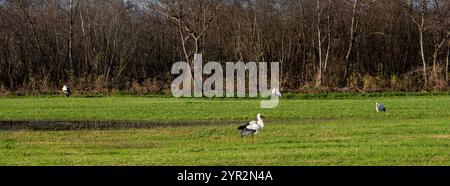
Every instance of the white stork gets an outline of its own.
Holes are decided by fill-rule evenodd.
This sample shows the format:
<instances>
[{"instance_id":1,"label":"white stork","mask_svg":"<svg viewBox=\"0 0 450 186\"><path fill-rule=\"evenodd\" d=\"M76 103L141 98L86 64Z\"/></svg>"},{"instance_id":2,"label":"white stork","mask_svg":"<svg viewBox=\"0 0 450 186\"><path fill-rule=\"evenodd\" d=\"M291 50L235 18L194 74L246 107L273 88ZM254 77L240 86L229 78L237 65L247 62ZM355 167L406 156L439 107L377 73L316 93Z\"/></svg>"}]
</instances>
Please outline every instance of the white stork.
<instances>
[{"instance_id":1,"label":"white stork","mask_svg":"<svg viewBox=\"0 0 450 186\"><path fill-rule=\"evenodd\" d=\"M66 97L69 97L71 94L70 88L66 85L64 85L62 89L62 90Z\"/></svg>"},{"instance_id":2,"label":"white stork","mask_svg":"<svg viewBox=\"0 0 450 186\"><path fill-rule=\"evenodd\" d=\"M240 134L242 138L245 136L251 135L253 140L253 143L255 143L253 136L257 134L263 127L264 129L264 124L263 119L265 119L265 117L260 114L257 115L257 120L255 121L251 121L246 124L239 127L238 126L238 130L240 130Z\"/></svg>"},{"instance_id":3,"label":"white stork","mask_svg":"<svg viewBox=\"0 0 450 186\"><path fill-rule=\"evenodd\" d=\"M376 103L376 111L379 112L386 112L386 109L384 105L382 104Z\"/></svg>"},{"instance_id":4,"label":"white stork","mask_svg":"<svg viewBox=\"0 0 450 186\"><path fill-rule=\"evenodd\" d=\"M276 88L272 90L272 95L278 97L282 97L282 95L279 89Z\"/></svg>"}]
</instances>

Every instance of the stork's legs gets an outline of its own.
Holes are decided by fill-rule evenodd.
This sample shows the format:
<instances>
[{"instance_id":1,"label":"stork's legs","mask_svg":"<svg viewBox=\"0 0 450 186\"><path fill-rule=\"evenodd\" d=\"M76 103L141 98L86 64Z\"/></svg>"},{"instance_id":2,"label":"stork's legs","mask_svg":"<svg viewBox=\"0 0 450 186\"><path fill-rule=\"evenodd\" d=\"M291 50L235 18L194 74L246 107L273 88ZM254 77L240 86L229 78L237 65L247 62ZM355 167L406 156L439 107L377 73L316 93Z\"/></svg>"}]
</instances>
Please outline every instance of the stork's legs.
<instances>
[{"instance_id":1,"label":"stork's legs","mask_svg":"<svg viewBox=\"0 0 450 186\"><path fill-rule=\"evenodd\" d=\"M252 144L255 144L255 139L253 133L252 136Z\"/></svg>"}]
</instances>

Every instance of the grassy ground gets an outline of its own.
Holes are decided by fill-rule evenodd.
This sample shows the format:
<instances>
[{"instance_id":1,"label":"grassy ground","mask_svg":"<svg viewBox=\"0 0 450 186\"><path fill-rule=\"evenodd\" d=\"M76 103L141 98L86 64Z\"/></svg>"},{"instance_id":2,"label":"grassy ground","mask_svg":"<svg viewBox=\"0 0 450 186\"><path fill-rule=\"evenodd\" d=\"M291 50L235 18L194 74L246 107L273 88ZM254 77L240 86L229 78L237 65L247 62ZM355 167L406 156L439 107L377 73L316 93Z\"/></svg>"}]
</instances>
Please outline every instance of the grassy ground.
<instances>
[{"instance_id":1,"label":"grassy ground","mask_svg":"<svg viewBox=\"0 0 450 186\"><path fill-rule=\"evenodd\" d=\"M236 128L241 123L210 126L196 126L147 129L66 131L0 131L0 165L450 165L450 96L440 96L410 96L378 98L374 97L339 99L294 99L282 100L276 109L259 109L259 100L245 99L191 99L120 97L90 98L14 98L0 99L0 120L95 120L152 121L195 121L244 120L253 119L258 112L267 116L266 127L257 138L257 144L251 144L251 139L241 139ZM374 109L376 101L386 103L388 113L375 113Z\"/></svg>"}]
</instances>

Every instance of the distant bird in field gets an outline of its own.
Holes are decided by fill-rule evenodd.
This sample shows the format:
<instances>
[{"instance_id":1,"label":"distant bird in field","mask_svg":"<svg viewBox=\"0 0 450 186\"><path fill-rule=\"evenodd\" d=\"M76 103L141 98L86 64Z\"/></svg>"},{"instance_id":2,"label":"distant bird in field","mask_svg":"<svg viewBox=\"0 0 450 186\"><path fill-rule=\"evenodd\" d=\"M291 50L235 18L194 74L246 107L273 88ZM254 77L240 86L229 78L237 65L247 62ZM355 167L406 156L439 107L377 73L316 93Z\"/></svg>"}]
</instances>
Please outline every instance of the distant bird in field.
<instances>
[{"instance_id":1,"label":"distant bird in field","mask_svg":"<svg viewBox=\"0 0 450 186\"><path fill-rule=\"evenodd\" d=\"M384 105L379 103L376 103L376 111L379 112L386 112L386 109Z\"/></svg>"},{"instance_id":2,"label":"distant bird in field","mask_svg":"<svg viewBox=\"0 0 450 186\"><path fill-rule=\"evenodd\" d=\"M245 137L246 136L251 135L253 140L253 143L255 143L253 136L257 134L263 127L264 129L264 124L263 119L265 119L265 117L260 114L257 115L257 120L255 121L251 121L246 124L239 127L238 128L239 131L240 129L240 133L241 137Z\"/></svg>"},{"instance_id":3,"label":"distant bird in field","mask_svg":"<svg viewBox=\"0 0 450 186\"><path fill-rule=\"evenodd\" d=\"M71 94L70 88L66 85L64 85L62 89L62 90L66 97L69 97Z\"/></svg>"},{"instance_id":4,"label":"distant bird in field","mask_svg":"<svg viewBox=\"0 0 450 186\"><path fill-rule=\"evenodd\" d=\"M272 95L278 97L282 97L282 95L279 89L276 88L272 90Z\"/></svg>"}]
</instances>

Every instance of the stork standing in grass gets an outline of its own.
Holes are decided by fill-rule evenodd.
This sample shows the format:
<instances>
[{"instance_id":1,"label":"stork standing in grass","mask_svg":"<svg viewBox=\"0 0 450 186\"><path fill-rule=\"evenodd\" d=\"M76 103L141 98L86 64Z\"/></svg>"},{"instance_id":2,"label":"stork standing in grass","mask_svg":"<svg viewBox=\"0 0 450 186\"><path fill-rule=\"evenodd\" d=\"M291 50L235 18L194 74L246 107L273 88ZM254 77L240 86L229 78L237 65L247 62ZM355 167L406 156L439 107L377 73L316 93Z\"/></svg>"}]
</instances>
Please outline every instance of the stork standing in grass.
<instances>
[{"instance_id":1,"label":"stork standing in grass","mask_svg":"<svg viewBox=\"0 0 450 186\"><path fill-rule=\"evenodd\" d=\"M238 126L238 130L240 130L240 134L242 138L243 137L250 135L252 136L253 144L255 143L254 137L253 136L257 134L263 127L264 129L264 124L263 119L265 119L265 117L260 114L257 115L257 120L255 121L251 121L246 124L239 127Z\"/></svg>"},{"instance_id":2,"label":"stork standing in grass","mask_svg":"<svg viewBox=\"0 0 450 186\"><path fill-rule=\"evenodd\" d=\"M62 90L66 97L69 97L71 94L70 88L66 85L64 85L62 89Z\"/></svg>"},{"instance_id":3,"label":"stork standing in grass","mask_svg":"<svg viewBox=\"0 0 450 186\"><path fill-rule=\"evenodd\" d=\"M386 109L384 105L379 103L376 103L376 111L379 112L386 112Z\"/></svg>"}]
</instances>

